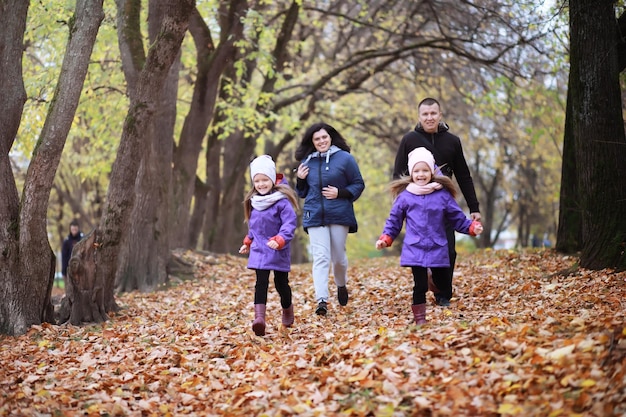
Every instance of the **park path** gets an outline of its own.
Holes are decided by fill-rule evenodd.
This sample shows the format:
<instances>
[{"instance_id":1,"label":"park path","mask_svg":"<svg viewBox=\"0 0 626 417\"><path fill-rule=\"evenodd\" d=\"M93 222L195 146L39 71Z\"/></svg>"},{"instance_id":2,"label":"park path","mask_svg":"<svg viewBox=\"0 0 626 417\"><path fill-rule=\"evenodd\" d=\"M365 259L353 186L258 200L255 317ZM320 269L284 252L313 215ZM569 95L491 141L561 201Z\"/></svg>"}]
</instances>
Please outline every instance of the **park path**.
<instances>
[{"instance_id":1,"label":"park path","mask_svg":"<svg viewBox=\"0 0 626 417\"><path fill-rule=\"evenodd\" d=\"M290 278L294 296L295 324L292 329L281 329L279 297L270 283L267 335L258 338L251 330L254 276L241 257L186 254L198 266L197 279L151 294L125 294L117 299L124 309L105 324L80 327L46 325L35 327L23 337L0 339L0 415L117 415L366 416L617 416L626 414L626 272L573 270L577 259L548 252L485 251L460 255L455 278L455 297L449 309L428 304L428 325L417 327L412 324L410 307L412 280L408 269L399 267L397 257L351 260L348 307L340 307L332 297L327 317L315 316L310 265L294 265Z\"/></svg>"}]
</instances>

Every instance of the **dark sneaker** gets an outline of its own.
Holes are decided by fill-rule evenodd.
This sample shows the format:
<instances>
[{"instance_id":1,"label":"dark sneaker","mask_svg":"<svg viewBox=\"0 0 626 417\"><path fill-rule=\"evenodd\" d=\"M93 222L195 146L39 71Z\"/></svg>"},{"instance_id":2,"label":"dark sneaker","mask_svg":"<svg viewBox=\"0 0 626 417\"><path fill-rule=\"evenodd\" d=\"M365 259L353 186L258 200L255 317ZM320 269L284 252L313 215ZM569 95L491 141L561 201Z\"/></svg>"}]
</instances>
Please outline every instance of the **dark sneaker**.
<instances>
[{"instance_id":1,"label":"dark sneaker","mask_svg":"<svg viewBox=\"0 0 626 417\"><path fill-rule=\"evenodd\" d=\"M322 302L319 302L315 312L318 315L325 316L327 313L327 303L324 301L320 301Z\"/></svg>"},{"instance_id":2,"label":"dark sneaker","mask_svg":"<svg viewBox=\"0 0 626 417\"><path fill-rule=\"evenodd\" d=\"M446 298L442 296L437 295L435 298L436 298L436 304L440 306L446 307L450 306L450 301Z\"/></svg>"},{"instance_id":3,"label":"dark sneaker","mask_svg":"<svg viewBox=\"0 0 626 417\"><path fill-rule=\"evenodd\" d=\"M337 295L339 303L342 306L346 306L349 298L348 291L346 287L347 286L337 287Z\"/></svg>"}]
</instances>

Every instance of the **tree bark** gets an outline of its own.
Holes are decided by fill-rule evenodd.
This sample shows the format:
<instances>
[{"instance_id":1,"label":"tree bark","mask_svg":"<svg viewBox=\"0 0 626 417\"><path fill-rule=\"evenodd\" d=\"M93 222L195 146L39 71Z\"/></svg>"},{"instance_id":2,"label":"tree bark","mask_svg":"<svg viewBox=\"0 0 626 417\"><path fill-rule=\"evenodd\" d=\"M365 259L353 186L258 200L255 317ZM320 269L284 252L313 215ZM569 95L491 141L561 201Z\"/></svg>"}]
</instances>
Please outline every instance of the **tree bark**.
<instances>
[{"instance_id":1,"label":"tree bark","mask_svg":"<svg viewBox=\"0 0 626 417\"><path fill-rule=\"evenodd\" d=\"M219 132L213 132L208 135L207 148L205 156L206 160L206 176L207 180L206 185L206 199L207 203L203 214L203 235L202 248L205 250L212 250L214 241L219 240L217 228L217 219L220 212L220 202L222 190L221 171L221 152L223 141L219 140L218 135ZM219 124L225 117L219 110L214 117L214 123ZM220 248L215 251L222 253L223 249ZM221 89L220 95L224 95L224 90Z\"/></svg>"},{"instance_id":2,"label":"tree bark","mask_svg":"<svg viewBox=\"0 0 626 417\"><path fill-rule=\"evenodd\" d=\"M617 32L613 0L570 0L570 65L578 71L578 77L572 77L570 86L572 103L573 131L575 138L578 194L582 207L582 246L580 266L591 269L601 269L609 267L626 269L626 215L626 166L623 162L626 146L620 95Z\"/></svg>"},{"instance_id":3,"label":"tree bark","mask_svg":"<svg viewBox=\"0 0 626 417\"><path fill-rule=\"evenodd\" d=\"M189 236L190 248L197 248L199 240L203 227L205 218L209 204L215 203L209 201L209 195L210 189L209 185L201 180L197 176L194 188L194 202L192 214L190 218ZM219 181L212 181L212 183L216 183ZM219 167L219 160L216 165Z\"/></svg>"},{"instance_id":4,"label":"tree bark","mask_svg":"<svg viewBox=\"0 0 626 417\"><path fill-rule=\"evenodd\" d=\"M104 288L101 282L96 281L97 277L96 269L97 265L89 260L94 258L98 249L97 240L98 229L92 231L74 246L68 265L68 277L66 291L66 296L62 301L59 317L59 322L63 323L67 321L74 325L93 322L98 323L108 320L108 316L104 308Z\"/></svg>"},{"instance_id":5,"label":"tree bark","mask_svg":"<svg viewBox=\"0 0 626 417\"><path fill-rule=\"evenodd\" d=\"M89 64L89 59L103 17L102 0L78 0L76 6L74 16L69 27L69 38L57 86L39 139L28 168L21 204L16 197L15 185L11 186L4 182L4 177L13 181L13 175L5 175L5 157L8 164L8 155L16 130L10 133L12 137L3 138L1 170L3 199L7 209L2 218L11 222L2 226L3 233L7 233L9 250L2 251L7 268L2 268L3 293L1 299L3 313L0 325L1 332L12 334L23 334L30 325L54 320L50 297L52 286L54 281L55 259L48 240L46 224L48 202L55 174L78 103ZM17 2L9 1L1 4L9 8L1 12L2 27L7 28L9 41L5 52L11 55L16 65L21 65L21 55L27 7ZM14 92L18 90L9 113L10 129L16 129L15 116L21 116L22 107L19 103L20 97L19 88L23 89L21 72L7 64L7 73L14 77L10 80L21 87L7 87L4 78L0 86ZM19 46L19 56L14 49ZM3 67L0 72L5 73Z\"/></svg>"},{"instance_id":6,"label":"tree bark","mask_svg":"<svg viewBox=\"0 0 626 417\"><path fill-rule=\"evenodd\" d=\"M574 134L572 89L574 84L573 80L578 77L579 69L577 65L570 65L569 84L567 99L563 146L559 208L559 217L555 247L557 251L568 254L572 254L580 251L582 244L582 209L579 197L578 186L575 139Z\"/></svg>"},{"instance_id":7,"label":"tree bark","mask_svg":"<svg viewBox=\"0 0 626 417\"><path fill-rule=\"evenodd\" d=\"M255 139L245 135L243 131L237 130L225 140L222 191L220 202L220 210L219 221L216 225L216 240L210 250L220 253L236 252L242 241L248 228L244 222L244 217L242 201L245 194L245 186L250 183L247 167L253 155L256 143Z\"/></svg>"},{"instance_id":8,"label":"tree bark","mask_svg":"<svg viewBox=\"0 0 626 417\"><path fill-rule=\"evenodd\" d=\"M134 201L134 193L127 190L133 189L136 175L140 164L142 150L150 145L143 141L145 131L149 129L158 106L161 92L171 66L179 52L181 44L188 26L188 21L195 4L193 0L168 2L167 12L159 36L149 49L145 64L138 77L135 91L131 97L129 111L124 125L118 153L112 169L108 192L102 218L95 232L96 236L94 245L97 249L91 258L83 260L96 266L92 268L84 267L88 271L95 271L95 277L88 279L92 286L94 293L103 288L102 306L97 305L97 310L106 312L119 310L114 297L115 276L119 258L120 246L126 234ZM88 321L92 318L76 313L76 321ZM96 297L98 304L100 299Z\"/></svg>"},{"instance_id":9,"label":"tree bark","mask_svg":"<svg viewBox=\"0 0 626 417\"><path fill-rule=\"evenodd\" d=\"M205 221L206 225L205 230L208 244L204 247L217 252L236 252L246 231L246 227L242 220L243 216L242 200L245 193L244 189L246 184L250 184L247 173L247 167L253 155L256 144L256 135L239 129L234 132L224 141L223 149L223 167L219 211L219 219L206 217ZM286 13L272 53L274 66L265 76L260 92L273 94L277 80L273 73L282 71L288 59L288 45L293 36L295 25L298 19L300 8L300 3L294 0ZM249 85L256 62L248 62L244 77L240 77L237 81L242 85ZM261 117L266 116L270 111L266 102L259 101L256 106L256 110ZM230 80L236 80L234 71L230 75ZM215 160L216 155L211 155L206 158ZM211 151L215 152L220 149L213 147ZM222 117L218 113L217 118Z\"/></svg>"},{"instance_id":10,"label":"tree bark","mask_svg":"<svg viewBox=\"0 0 626 417\"><path fill-rule=\"evenodd\" d=\"M17 134L26 97L22 74L22 64L23 42L29 3L22 0L8 0L0 2L0 90L2 94L0 101L0 170L0 242L0 334L21 334L32 324L40 319L40 312L30 310L24 300L29 290L27 281L20 279L19 214L19 196L9 157L9 152L13 145Z\"/></svg>"},{"instance_id":11,"label":"tree bark","mask_svg":"<svg viewBox=\"0 0 626 417\"><path fill-rule=\"evenodd\" d=\"M116 281L116 291L127 291L138 290L142 292L150 291L165 283L168 275L166 268L169 258L169 230L168 216L171 176L172 171L173 135L175 122L178 75L180 64L180 52L170 70L161 94L157 112L152 125L144 132L145 136L141 141L148 144L142 158L135 185L136 199L132 210L128 236L122 247ZM132 48L128 45L139 44L136 40L127 39L125 33L133 36L141 33L138 26L121 33L120 41L121 49L133 50L141 56L133 59L130 53L126 55L129 62L124 66L126 78L131 86L131 80L136 80L139 72L131 62L142 62L143 47ZM155 42L164 17L166 1L150 1L148 19L149 40ZM121 16L119 20L126 21L126 28L133 22L138 25L139 21ZM123 14L127 9L118 1L118 13Z\"/></svg>"},{"instance_id":12,"label":"tree bark","mask_svg":"<svg viewBox=\"0 0 626 417\"><path fill-rule=\"evenodd\" d=\"M190 25L190 32L193 36L197 51L198 72L194 88L191 106L184 122L179 143L174 154L174 165L172 179L172 199L170 208L171 244L173 248L185 248L190 246L189 237L189 221L191 213L191 206L199 157L205 135L213 115L222 73L233 61L237 48L235 44L243 35L243 19L248 9L247 0L235 0L229 3L221 1L220 12L220 42L215 49L208 28L199 14L194 12Z\"/></svg>"}]
</instances>

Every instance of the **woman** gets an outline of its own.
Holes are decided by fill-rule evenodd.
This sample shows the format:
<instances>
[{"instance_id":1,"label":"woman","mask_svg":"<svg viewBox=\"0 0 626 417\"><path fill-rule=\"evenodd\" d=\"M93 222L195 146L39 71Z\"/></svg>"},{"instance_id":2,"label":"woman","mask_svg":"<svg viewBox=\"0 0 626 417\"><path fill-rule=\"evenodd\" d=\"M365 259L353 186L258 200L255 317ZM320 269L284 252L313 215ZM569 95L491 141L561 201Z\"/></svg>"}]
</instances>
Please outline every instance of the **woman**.
<instances>
[{"instance_id":1,"label":"woman","mask_svg":"<svg viewBox=\"0 0 626 417\"><path fill-rule=\"evenodd\" d=\"M297 192L300 197L305 199L303 210L303 226L310 238L310 248L313 258L312 271L317 305L316 314L326 315L329 296L328 286L329 270L332 265L339 304L345 306L348 302L346 241L348 233L356 233L357 223L352 203L359 198L365 187L359 168L344 138L330 125L323 123L317 123L308 128L295 154L297 160L302 161L297 169Z\"/></svg>"}]
</instances>

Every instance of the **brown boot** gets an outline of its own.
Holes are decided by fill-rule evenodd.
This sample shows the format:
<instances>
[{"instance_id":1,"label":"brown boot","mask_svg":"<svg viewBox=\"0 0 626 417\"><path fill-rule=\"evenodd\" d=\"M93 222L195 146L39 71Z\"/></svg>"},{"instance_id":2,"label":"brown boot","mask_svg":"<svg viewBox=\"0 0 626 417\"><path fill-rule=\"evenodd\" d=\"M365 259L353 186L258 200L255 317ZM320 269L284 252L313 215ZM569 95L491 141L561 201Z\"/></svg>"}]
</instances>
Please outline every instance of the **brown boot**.
<instances>
[{"instance_id":1,"label":"brown boot","mask_svg":"<svg viewBox=\"0 0 626 417\"><path fill-rule=\"evenodd\" d=\"M414 316L414 320L417 325L427 324L426 315L426 304L419 304L417 305L412 305L412 311Z\"/></svg>"},{"instance_id":2,"label":"brown boot","mask_svg":"<svg viewBox=\"0 0 626 417\"><path fill-rule=\"evenodd\" d=\"M291 306L287 308L282 310L282 323L284 327L290 327L294 322L294 313L293 304L291 304Z\"/></svg>"},{"instance_id":3,"label":"brown boot","mask_svg":"<svg viewBox=\"0 0 626 417\"><path fill-rule=\"evenodd\" d=\"M257 336L265 336L265 329L266 325L265 321L266 311L266 304L254 304L255 315L255 319L253 323L252 328L254 332Z\"/></svg>"}]
</instances>

